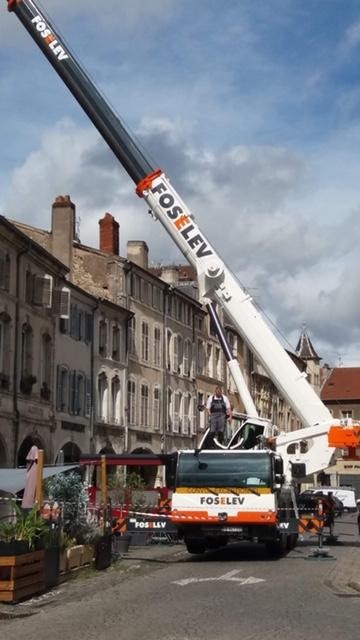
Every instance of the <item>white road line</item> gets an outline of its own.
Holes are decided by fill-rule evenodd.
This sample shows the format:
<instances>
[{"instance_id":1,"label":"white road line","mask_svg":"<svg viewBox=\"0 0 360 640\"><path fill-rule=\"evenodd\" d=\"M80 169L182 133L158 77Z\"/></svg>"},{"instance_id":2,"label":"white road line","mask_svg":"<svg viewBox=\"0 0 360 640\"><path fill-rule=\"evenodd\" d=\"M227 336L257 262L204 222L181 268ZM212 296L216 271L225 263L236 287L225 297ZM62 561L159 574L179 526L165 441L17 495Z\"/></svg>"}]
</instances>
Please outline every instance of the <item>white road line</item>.
<instances>
[{"instance_id":1,"label":"white road line","mask_svg":"<svg viewBox=\"0 0 360 640\"><path fill-rule=\"evenodd\" d=\"M205 578L185 578L177 581L173 581L172 584L176 584L180 586L184 586L188 585L192 583L197 583L215 581L225 581L236 582L239 586L241 585L254 584L265 581L264 579L252 577L245 578L237 577L241 570L233 570L221 576Z\"/></svg>"}]
</instances>

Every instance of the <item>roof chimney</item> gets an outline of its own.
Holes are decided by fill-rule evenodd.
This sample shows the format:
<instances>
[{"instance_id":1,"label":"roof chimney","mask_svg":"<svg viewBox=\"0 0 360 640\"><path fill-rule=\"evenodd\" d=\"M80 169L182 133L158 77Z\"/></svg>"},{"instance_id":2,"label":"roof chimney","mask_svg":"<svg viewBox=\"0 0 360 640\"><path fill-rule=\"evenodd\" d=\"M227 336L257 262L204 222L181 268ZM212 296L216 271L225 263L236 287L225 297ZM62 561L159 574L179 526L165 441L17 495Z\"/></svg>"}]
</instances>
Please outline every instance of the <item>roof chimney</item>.
<instances>
[{"instance_id":1,"label":"roof chimney","mask_svg":"<svg viewBox=\"0 0 360 640\"><path fill-rule=\"evenodd\" d=\"M149 250L146 242L142 241L131 240L127 242L127 256L128 260L136 264L146 270L148 269L148 254Z\"/></svg>"},{"instance_id":2,"label":"roof chimney","mask_svg":"<svg viewBox=\"0 0 360 640\"><path fill-rule=\"evenodd\" d=\"M99 221L100 233L100 250L110 253L114 255L119 255L119 223L115 219L110 213L105 213L104 217Z\"/></svg>"},{"instance_id":3,"label":"roof chimney","mask_svg":"<svg viewBox=\"0 0 360 640\"><path fill-rule=\"evenodd\" d=\"M52 206L52 253L57 258L71 270L73 258L73 244L75 236L75 205L71 200L69 195L57 196Z\"/></svg>"}]
</instances>

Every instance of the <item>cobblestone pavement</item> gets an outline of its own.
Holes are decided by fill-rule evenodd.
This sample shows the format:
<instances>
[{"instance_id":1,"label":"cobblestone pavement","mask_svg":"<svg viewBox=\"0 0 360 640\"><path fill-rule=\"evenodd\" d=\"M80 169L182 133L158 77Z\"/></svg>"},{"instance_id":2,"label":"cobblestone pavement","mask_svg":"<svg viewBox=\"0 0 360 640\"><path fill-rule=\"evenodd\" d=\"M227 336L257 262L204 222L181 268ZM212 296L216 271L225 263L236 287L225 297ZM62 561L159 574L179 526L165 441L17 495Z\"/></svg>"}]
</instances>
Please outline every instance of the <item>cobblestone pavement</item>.
<instances>
[{"instance_id":1,"label":"cobblestone pavement","mask_svg":"<svg viewBox=\"0 0 360 640\"><path fill-rule=\"evenodd\" d=\"M325 582L341 595L354 595L356 592L360 598L360 536L358 531L357 518L357 513L344 513L341 519L336 520L335 531L335 535L339 537L336 544L325 544L331 554L336 557L336 562L331 563Z\"/></svg>"}]
</instances>

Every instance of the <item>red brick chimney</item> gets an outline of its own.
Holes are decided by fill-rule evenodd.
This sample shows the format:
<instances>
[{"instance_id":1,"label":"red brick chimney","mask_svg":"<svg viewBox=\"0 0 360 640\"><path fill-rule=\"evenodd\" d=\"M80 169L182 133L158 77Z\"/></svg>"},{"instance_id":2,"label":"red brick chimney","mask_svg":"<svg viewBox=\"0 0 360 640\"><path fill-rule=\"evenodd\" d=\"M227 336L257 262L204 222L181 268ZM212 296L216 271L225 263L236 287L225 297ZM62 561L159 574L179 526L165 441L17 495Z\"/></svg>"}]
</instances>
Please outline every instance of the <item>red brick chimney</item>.
<instances>
[{"instance_id":1,"label":"red brick chimney","mask_svg":"<svg viewBox=\"0 0 360 640\"><path fill-rule=\"evenodd\" d=\"M100 250L108 252L115 255L119 255L119 223L115 219L110 213L106 213L103 218L99 220L100 234Z\"/></svg>"}]
</instances>

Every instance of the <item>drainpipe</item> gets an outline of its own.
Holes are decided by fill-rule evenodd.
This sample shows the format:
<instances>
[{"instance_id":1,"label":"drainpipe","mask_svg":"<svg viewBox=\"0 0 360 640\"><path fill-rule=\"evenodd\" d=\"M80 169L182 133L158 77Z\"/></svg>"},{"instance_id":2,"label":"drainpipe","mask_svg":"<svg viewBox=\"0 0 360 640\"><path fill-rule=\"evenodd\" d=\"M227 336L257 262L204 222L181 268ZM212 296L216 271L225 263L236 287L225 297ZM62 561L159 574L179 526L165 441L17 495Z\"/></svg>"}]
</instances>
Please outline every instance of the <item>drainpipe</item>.
<instances>
[{"instance_id":1,"label":"drainpipe","mask_svg":"<svg viewBox=\"0 0 360 640\"><path fill-rule=\"evenodd\" d=\"M161 448L162 452L167 453L167 429L168 407L167 400L168 402L168 376L166 355L167 347L167 328L166 317L167 299L171 297L172 291L172 287L170 286L164 290L163 324L163 371L163 383L162 406L163 419L162 422L162 444Z\"/></svg>"},{"instance_id":2,"label":"drainpipe","mask_svg":"<svg viewBox=\"0 0 360 640\"><path fill-rule=\"evenodd\" d=\"M13 373L13 401L14 423L14 440L13 463L13 467L17 468L17 455L19 440L20 415L18 407L18 395L19 373L18 363L19 345L19 327L20 305L20 258L29 251L32 245L32 241L29 238L27 248L23 249L17 253L16 260L16 284L15 297L16 301L15 305L14 350Z\"/></svg>"},{"instance_id":3,"label":"drainpipe","mask_svg":"<svg viewBox=\"0 0 360 640\"><path fill-rule=\"evenodd\" d=\"M129 357L129 324L132 319L135 315L135 312L130 312L128 308L127 328L125 338L126 367L125 372L124 408L124 452L128 453L129 438L129 434L128 419L129 413L127 404L128 392L127 393L128 385ZM126 473L126 467L125 469L125 475Z\"/></svg>"},{"instance_id":4,"label":"drainpipe","mask_svg":"<svg viewBox=\"0 0 360 640\"><path fill-rule=\"evenodd\" d=\"M89 425L90 429L90 453L95 453L94 425L95 419L95 386L94 363L95 362L94 345L95 339L94 341L96 327L95 318L95 314L99 307L99 303L96 303L92 310L92 333L90 347L90 386L91 392Z\"/></svg>"}]
</instances>

